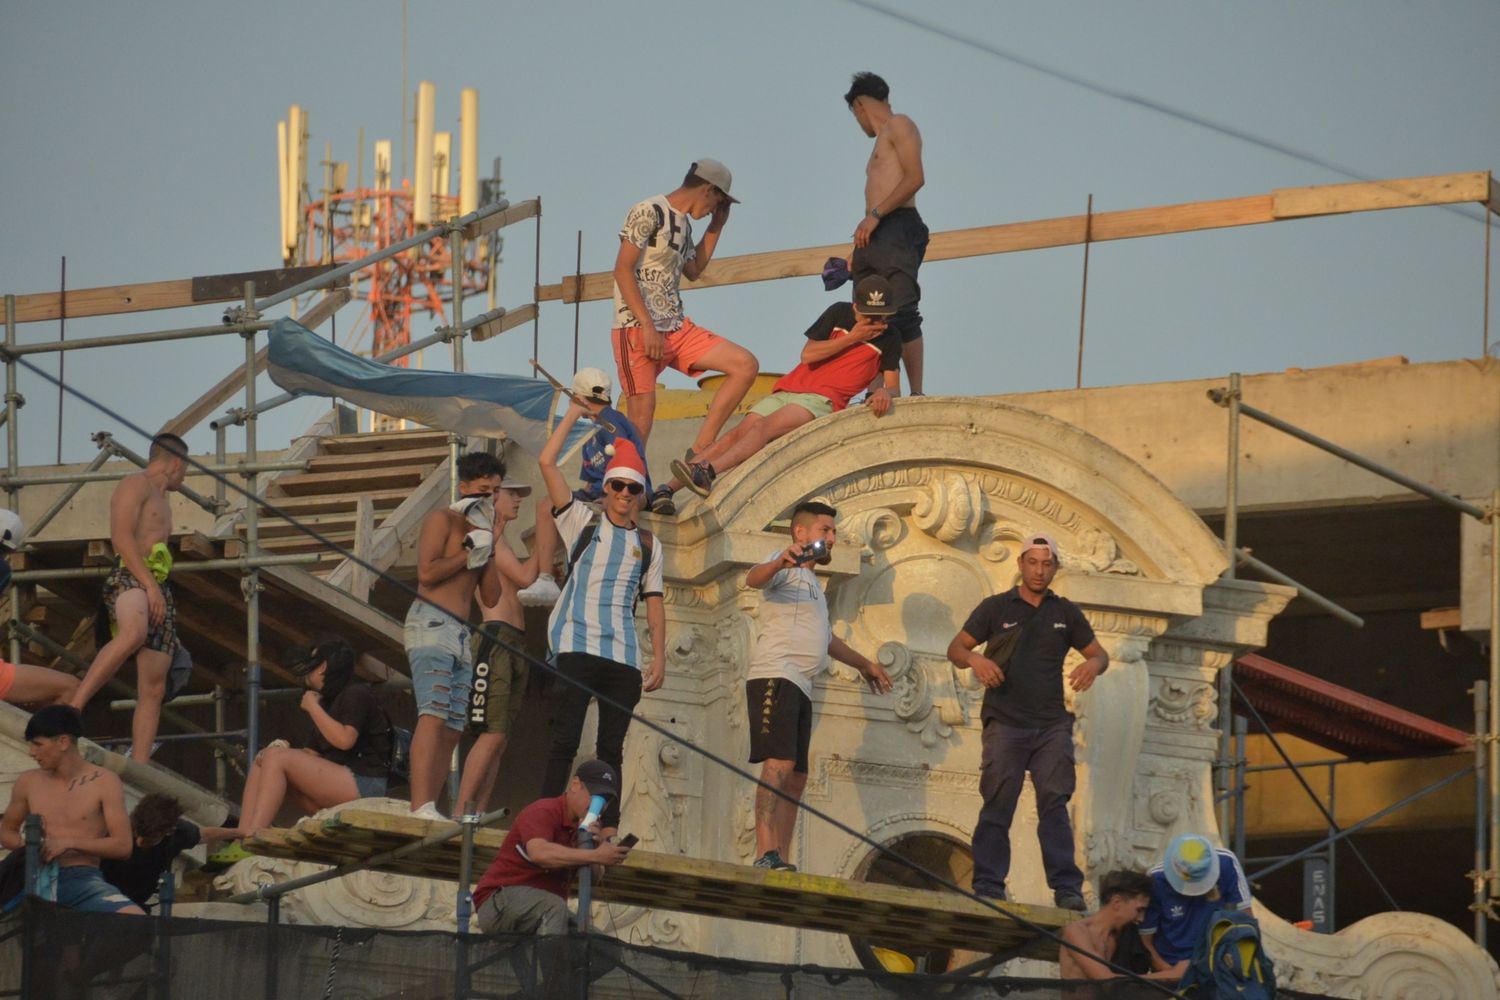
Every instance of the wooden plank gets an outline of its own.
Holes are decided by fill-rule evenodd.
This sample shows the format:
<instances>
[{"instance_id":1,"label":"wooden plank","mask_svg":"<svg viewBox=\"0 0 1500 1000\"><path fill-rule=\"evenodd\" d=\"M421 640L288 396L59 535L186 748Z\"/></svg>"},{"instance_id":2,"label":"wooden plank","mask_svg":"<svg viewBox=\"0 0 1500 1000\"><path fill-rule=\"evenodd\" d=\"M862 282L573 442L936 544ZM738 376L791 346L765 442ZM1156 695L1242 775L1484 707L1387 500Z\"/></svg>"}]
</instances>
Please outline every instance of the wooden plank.
<instances>
[{"instance_id":1,"label":"wooden plank","mask_svg":"<svg viewBox=\"0 0 1500 1000\"><path fill-rule=\"evenodd\" d=\"M1091 242L1101 242L1267 223L1286 219L1408 206L1490 201L1493 182L1485 172L1341 185L1280 189L1271 194L1097 213L1092 217ZM1090 222L1084 214L933 233L925 260L934 261L1082 244ZM819 274L828 256L848 256L852 246L846 243L718 258L700 280L682 283L684 289L699 288ZM557 284L537 286L536 301L595 301L613 296L612 272L594 272L581 277L566 276Z\"/></svg>"},{"instance_id":2,"label":"wooden plank","mask_svg":"<svg viewBox=\"0 0 1500 1000\"><path fill-rule=\"evenodd\" d=\"M444 461L393 511L383 520L371 539L365 560L382 571L391 566L399 556L403 543L414 539L426 515L449 497L448 461ZM348 589L356 566L346 560L328 578L328 583L336 588Z\"/></svg>"},{"instance_id":3,"label":"wooden plank","mask_svg":"<svg viewBox=\"0 0 1500 1000\"><path fill-rule=\"evenodd\" d=\"M191 279L191 293L195 303L214 302L243 299L245 283L253 281L257 298L275 294L335 269L337 264L315 265L195 277Z\"/></svg>"},{"instance_id":4,"label":"wooden plank","mask_svg":"<svg viewBox=\"0 0 1500 1000\"><path fill-rule=\"evenodd\" d=\"M355 520L354 554L361 560L368 562L375 525L373 505L367 496L360 496L357 502ZM368 602L370 593L374 583L374 575L371 570L358 564L353 564L349 577L348 592L359 601Z\"/></svg>"},{"instance_id":5,"label":"wooden plank","mask_svg":"<svg viewBox=\"0 0 1500 1000\"><path fill-rule=\"evenodd\" d=\"M404 451L445 447L448 443L448 432L429 429L390 431L325 436L319 440L322 454L370 454L393 450Z\"/></svg>"},{"instance_id":6,"label":"wooden plank","mask_svg":"<svg viewBox=\"0 0 1500 1000\"><path fill-rule=\"evenodd\" d=\"M291 567L267 567L261 571L262 577L273 587L283 590L294 598L319 609L319 613L348 625L396 650L403 649L403 628L401 623L365 603L357 601L342 590L304 571Z\"/></svg>"},{"instance_id":7,"label":"wooden plank","mask_svg":"<svg viewBox=\"0 0 1500 1000\"><path fill-rule=\"evenodd\" d=\"M348 472L300 473L280 477L271 484L281 493L293 496L301 496L335 490L347 493L351 484ZM359 484L362 488L382 490L388 489L413 488L421 484L431 473L432 465L423 463L371 470L361 476Z\"/></svg>"},{"instance_id":8,"label":"wooden plank","mask_svg":"<svg viewBox=\"0 0 1500 1000\"><path fill-rule=\"evenodd\" d=\"M1055 958L1056 944L1013 917L1056 931L1079 916L1056 908L999 903L1000 911L959 894L852 881L794 872L767 871L743 865L648 852L637 848L623 865L613 868L595 890L596 900L843 933L909 941L917 945L966 948L987 953L1018 947L1032 957ZM451 824L349 808L326 821L302 820L293 831L267 829L245 844L252 852L316 863L334 864L377 855L449 828ZM379 866L381 870L452 880L457 877L461 854L452 840ZM476 832L476 871L502 846L506 831L491 828Z\"/></svg>"},{"instance_id":9,"label":"wooden plank","mask_svg":"<svg viewBox=\"0 0 1500 1000\"><path fill-rule=\"evenodd\" d=\"M1500 181L1491 173L1489 178L1487 206L1490 212L1500 215Z\"/></svg>"},{"instance_id":10,"label":"wooden plank","mask_svg":"<svg viewBox=\"0 0 1500 1000\"><path fill-rule=\"evenodd\" d=\"M1421 613L1420 620L1420 627L1425 630L1444 630L1459 629L1461 625L1461 608L1448 608L1436 609Z\"/></svg>"},{"instance_id":11,"label":"wooden plank","mask_svg":"<svg viewBox=\"0 0 1500 1000\"><path fill-rule=\"evenodd\" d=\"M179 536L176 540L180 552L183 556L196 559L213 559L219 557L219 547L217 542L200 532L194 531Z\"/></svg>"},{"instance_id":12,"label":"wooden plank","mask_svg":"<svg viewBox=\"0 0 1500 1000\"><path fill-rule=\"evenodd\" d=\"M1396 208L1489 201L1490 179L1487 172L1466 173L1306 187L1277 189L1273 194L1275 215L1278 220L1311 216L1382 210Z\"/></svg>"},{"instance_id":13,"label":"wooden plank","mask_svg":"<svg viewBox=\"0 0 1500 1000\"><path fill-rule=\"evenodd\" d=\"M534 198L512 205L498 213L468 224L463 229L464 238L470 240L478 238L523 220L539 216L541 211L540 198Z\"/></svg>"},{"instance_id":14,"label":"wooden plank","mask_svg":"<svg viewBox=\"0 0 1500 1000\"><path fill-rule=\"evenodd\" d=\"M385 451L315 456L309 461L308 472L313 473L343 470L346 477L359 470L410 464L422 464L435 465L450 456L446 441L439 447L431 447L420 449L389 450Z\"/></svg>"},{"instance_id":15,"label":"wooden plank","mask_svg":"<svg viewBox=\"0 0 1500 1000\"><path fill-rule=\"evenodd\" d=\"M315 495L302 497L276 497L271 500L277 509L300 517L306 515L336 513L352 513L355 505L355 495L351 493ZM360 495L369 496L377 510L394 509L411 494L408 490L366 491ZM262 504L260 508L264 516L275 516L268 505Z\"/></svg>"},{"instance_id":16,"label":"wooden plank","mask_svg":"<svg viewBox=\"0 0 1500 1000\"><path fill-rule=\"evenodd\" d=\"M195 297L195 284L202 282L205 289L213 289L215 281L244 278L240 275L223 275L163 281L125 284L68 290L66 294L68 318L130 313L236 300L243 297L242 287L230 293L204 298ZM60 296L57 291L16 296L16 322L33 322L59 319L61 314ZM271 294L258 288L259 294ZM252 272L258 274L269 274L275 272Z\"/></svg>"},{"instance_id":17,"label":"wooden plank","mask_svg":"<svg viewBox=\"0 0 1500 1000\"><path fill-rule=\"evenodd\" d=\"M477 329L470 333L470 339L476 342L483 342L509 330L535 319L537 315L537 303L528 303L522 306L507 311L496 326L490 329Z\"/></svg>"}]
</instances>

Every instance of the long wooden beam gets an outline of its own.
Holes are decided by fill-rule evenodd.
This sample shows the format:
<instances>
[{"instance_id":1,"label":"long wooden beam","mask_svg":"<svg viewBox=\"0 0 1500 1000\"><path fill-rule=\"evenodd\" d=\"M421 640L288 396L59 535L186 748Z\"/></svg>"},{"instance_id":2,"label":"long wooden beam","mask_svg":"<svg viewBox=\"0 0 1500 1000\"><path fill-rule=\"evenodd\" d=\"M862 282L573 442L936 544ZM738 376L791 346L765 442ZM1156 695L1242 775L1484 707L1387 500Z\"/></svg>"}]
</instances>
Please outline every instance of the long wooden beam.
<instances>
[{"instance_id":1,"label":"long wooden beam","mask_svg":"<svg viewBox=\"0 0 1500 1000\"><path fill-rule=\"evenodd\" d=\"M244 281L254 281L259 295L272 294L332 269L334 265L309 266L230 274L203 276L185 279L68 290L65 295L68 318L119 314L238 300L242 298ZM20 323L58 319L62 314L62 293L49 292L16 296L16 320Z\"/></svg>"},{"instance_id":2,"label":"long wooden beam","mask_svg":"<svg viewBox=\"0 0 1500 1000\"><path fill-rule=\"evenodd\" d=\"M1108 212L987 226L932 234L925 260L942 260L1100 242L1258 224L1336 214L1475 202L1500 214L1500 187L1487 171L1436 176L1279 189L1264 195ZM819 274L827 257L848 255L850 243L716 258L705 277L684 284L684 288L699 288ZM612 272L595 272L580 277L567 275L559 283L537 287L535 300L573 302L607 299L614 293Z\"/></svg>"}]
</instances>

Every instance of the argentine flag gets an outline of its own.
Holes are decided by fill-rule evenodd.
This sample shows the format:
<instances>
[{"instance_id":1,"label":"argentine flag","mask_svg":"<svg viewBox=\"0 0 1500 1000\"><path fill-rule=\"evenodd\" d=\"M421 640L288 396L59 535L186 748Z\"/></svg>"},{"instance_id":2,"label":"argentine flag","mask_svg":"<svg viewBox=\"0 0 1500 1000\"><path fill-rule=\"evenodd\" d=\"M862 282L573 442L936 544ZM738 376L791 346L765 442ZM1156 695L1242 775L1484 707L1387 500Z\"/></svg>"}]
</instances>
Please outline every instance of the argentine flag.
<instances>
[{"instance_id":1,"label":"argentine flag","mask_svg":"<svg viewBox=\"0 0 1500 1000\"><path fill-rule=\"evenodd\" d=\"M273 382L291 394L336 397L363 408L464 436L507 437L534 456L540 454L555 422L559 394L547 380L511 375L412 370L376 362L335 346L294 321L283 317L274 323L269 334L268 369ZM593 424L580 420L565 443L564 455L594 431Z\"/></svg>"}]
</instances>

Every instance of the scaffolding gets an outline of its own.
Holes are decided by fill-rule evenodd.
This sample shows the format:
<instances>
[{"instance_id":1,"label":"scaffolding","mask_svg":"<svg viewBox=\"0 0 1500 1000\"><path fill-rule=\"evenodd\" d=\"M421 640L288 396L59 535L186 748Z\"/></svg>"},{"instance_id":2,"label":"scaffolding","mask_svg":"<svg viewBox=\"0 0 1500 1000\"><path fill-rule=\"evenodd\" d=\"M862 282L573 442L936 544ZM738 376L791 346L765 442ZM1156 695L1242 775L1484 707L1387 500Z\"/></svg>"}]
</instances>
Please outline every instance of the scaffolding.
<instances>
[{"instance_id":1,"label":"scaffolding","mask_svg":"<svg viewBox=\"0 0 1500 1000\"><path fill-rule=\"evenodd\" d=\"M112 456L142 465L145 461L105 433L95 437L100 453L83 473L22 475L19 464L19 367L29 355L217 336L241 337L245 361L167 426L181 435L239 393L243 401L210 422L216 436L216 463L199 467L220 477L214 496L188 495L201 508L220 516L230 508L222 476L243 479L245 554L212 567L238 571L245 604L246 720L242 730L229 727L221 710L209 732L167 712L162 717L221 746L242 743L250 760L260 747L260 708L267 694L262 673L260 596L263 570L312 560L264 553L258 529L262 474L298 468L297 462L262 462L256 424L260 415L293 399L286 394L261 401L254 385L267 357L256 337L270 327L266 312L306 294L324 293L304 322L315 327L350 299L345 280L417 248L444 243L454 291L450 321L428 337L384 350L376 360L392 361L438 343L450 344L453 371L464 371L464 340L481 341L538 318L538 304L547 301L578 303L610 295L611 273L577 274L550 285L536 284L534 302L516 309L497 308L471 318L463 317L463 290L473 286L465 245L525 219L535 218L540 239L541 202L538 198L513 205L503 199L340 264L282 277L276 290L258 295L256 278L243 276L235 305L217 325L78 340L20 344L18 324L57 317L123 313L229 299L223 291L189 288L198 282L162 282L149 286L86 289L61 295L5 296L5 409L7 461L3 484L10 509L18 510L21 489L44 483L66 483L70 489L33 525L33 535L48 524L84 483L118 478L102 466ZM1443 176L1280 190L1245 198L1041 220L933 234L926 259L932 261L1367 211L1404 207L1476 203L1500 213L1500 188L1487 171ZM1354 625L1358 617L1256 559L1237 544L1239 420L1258 419L1491 525L1490 679L1484 690L1488 703L1476 717L1476 771L1482 775L1484 828L1475 831L1488 842L1487 860L1476 868L1476 940L1483 943L1486 916L1500 893L1500 628L1500 587L1494 584L1496 553L1500 548L1500 489L1486 509L1442 494L1242 403L1237 374L1214 400L1230 409L1225 544L1230 579L1243 564L1295 588L1308 600ZM840 244L724 258L689 287L704 287L820 273L825 258L847 248ZM19 661L22 640L49 641L25 621L21 608L39 583L101 575L100 568L29 569L15 571L9 610L10 658ZM1220 702L1223 748L1216 766L1221 802L1221 831L1230 831L1233 756L1232 671L1224 670ZM243 460L227 463L227 431L234 426L244 430ZM460 440L449 436L450 493L455 491ZM1329 842L1347 837L1353 827L1330 835ZM1475 857L1485 858L1484 842L1479 842Z\"/></svg>"}]
</instances>

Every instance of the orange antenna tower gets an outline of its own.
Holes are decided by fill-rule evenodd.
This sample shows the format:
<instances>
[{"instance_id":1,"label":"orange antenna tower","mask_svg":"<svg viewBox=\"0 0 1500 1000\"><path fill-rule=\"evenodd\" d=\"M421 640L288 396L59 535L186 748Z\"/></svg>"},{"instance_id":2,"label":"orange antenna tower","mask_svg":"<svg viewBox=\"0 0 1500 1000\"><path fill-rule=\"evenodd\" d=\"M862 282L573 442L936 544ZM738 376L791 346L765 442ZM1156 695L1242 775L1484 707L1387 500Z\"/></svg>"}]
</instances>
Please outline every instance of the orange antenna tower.
<instances>
[{"instance_id":1,"label":"orange antenna tower","mask_svg":"<svg viewBox=\"0 0 1500 1000\"><path fill-rule=\"evenodd\" d=\"M424 80L417 89L413 177L398 180L393 176L391 140L374 142L373 186L364 186L364 143L361 131L355 187L350 188L348 163L333 161L331 143L326 148L320 197L313 198L307 183L308 114L293 104L286 119L278 123L281 205L281 257L286 265L337 264L357 260L380 248L408 238L442 221L474 210L479 206L481 183L478 173L478 92L472 88L462 91L458 156L453 155L452 133L435 131L436 88ZM412 316L425 312L436 327L445 323L454 294L471 294L491 287L491 270L498 255L498 238L467 242L461 288L454 289L451 254L447 240L439 236L356 275L354 292L368 303L342 346L375 357L411 343ZM456 194L452 192L452 161L460 167ZM490 198L500 197L498 178L484 193ZM390 430L393 426L376 415L374 428ZM408 356L391 363L406 366Z\"/></svg>"}]
</instances>

